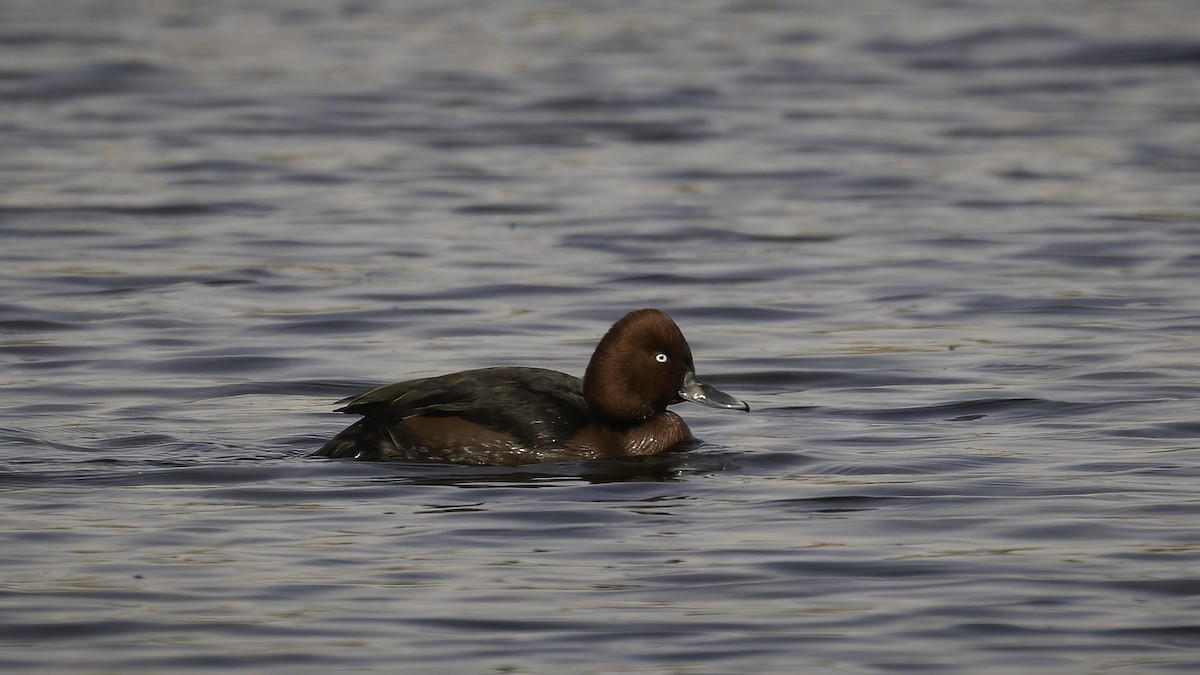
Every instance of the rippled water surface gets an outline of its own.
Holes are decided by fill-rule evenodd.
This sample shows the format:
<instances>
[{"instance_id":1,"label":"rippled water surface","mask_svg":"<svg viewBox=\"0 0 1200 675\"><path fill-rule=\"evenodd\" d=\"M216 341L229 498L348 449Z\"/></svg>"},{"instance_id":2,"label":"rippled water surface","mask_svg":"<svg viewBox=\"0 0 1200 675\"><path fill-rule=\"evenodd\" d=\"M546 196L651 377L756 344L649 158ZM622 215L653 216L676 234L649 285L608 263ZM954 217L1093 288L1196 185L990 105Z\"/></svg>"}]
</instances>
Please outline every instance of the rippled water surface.
<instances>
[{"instance_id":1,"label":"rippled water surface","mask_svg":"<svg viewBox=\"0 0 1200 675\"><path fill-rule=\"evenodd\" d=\"M1200 662L1200 16L1193 0L810 2L109 2L15 0L0 6L0 668L7 672L817 672L1196 672ZM336 399L382 382L492 364L538 365L580 374L598 337L625 311L649 305L668 310L690 338L700 375L751 402L751 415L679 406L705 444L691 453L643 461L554 464L511 469L330 461L307 456L351 419L331 412Z\"/></svg>"}]
</instances>

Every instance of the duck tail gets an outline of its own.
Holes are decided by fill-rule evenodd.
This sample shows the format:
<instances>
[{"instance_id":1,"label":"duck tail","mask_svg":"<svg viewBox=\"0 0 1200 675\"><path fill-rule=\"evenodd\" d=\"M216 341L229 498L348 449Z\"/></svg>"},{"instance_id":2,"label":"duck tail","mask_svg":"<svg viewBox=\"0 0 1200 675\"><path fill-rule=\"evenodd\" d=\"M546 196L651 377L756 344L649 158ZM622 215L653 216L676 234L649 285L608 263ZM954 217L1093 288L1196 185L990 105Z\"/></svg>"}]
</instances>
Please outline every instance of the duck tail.
<instances>
[{"instance_id":1,"label":"duck tail","mask_svg":"<svg viewBox=\"0 0 1200 675\"><path fill-rule=\"evenodd\" d=\"M398 453L396 441L383 425L377 424L366 417L357 421L333 437L311 456L335 458L350 458L364 460L381 460Z\"/></svg>"}]
</instances>

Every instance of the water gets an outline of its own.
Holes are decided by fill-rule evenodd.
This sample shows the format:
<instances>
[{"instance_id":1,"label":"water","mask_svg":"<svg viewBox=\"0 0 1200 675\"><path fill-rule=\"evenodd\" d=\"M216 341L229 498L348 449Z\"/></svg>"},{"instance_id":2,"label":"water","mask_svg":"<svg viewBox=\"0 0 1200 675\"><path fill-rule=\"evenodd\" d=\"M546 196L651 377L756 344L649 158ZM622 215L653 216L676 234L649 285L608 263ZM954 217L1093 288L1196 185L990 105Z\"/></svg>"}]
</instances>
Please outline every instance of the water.
<instances>
[{"instance_id":1,"label":"water","mask_svg":"<svg viewBox=\"0 0 1200 675\"><path fill-rule=\"evenodd\" d=\"M1016 1L579 3L143 3L61 1L0 6L0 393L0 667L6 672L809 672L1194 672L1200 665L1200 420L1200 37L1200 7L1190 0L1066 3ZM752 403L751 415L678 407L706 445L689 454L632 462L571 463L510 469L334 462L307 456L351 419L331 412L334 399L382 382L488 365L523 364L581 373L596 339L623 312L647 305L669 310L690 339L701 376Z\"/></svg>"}]
</instances>

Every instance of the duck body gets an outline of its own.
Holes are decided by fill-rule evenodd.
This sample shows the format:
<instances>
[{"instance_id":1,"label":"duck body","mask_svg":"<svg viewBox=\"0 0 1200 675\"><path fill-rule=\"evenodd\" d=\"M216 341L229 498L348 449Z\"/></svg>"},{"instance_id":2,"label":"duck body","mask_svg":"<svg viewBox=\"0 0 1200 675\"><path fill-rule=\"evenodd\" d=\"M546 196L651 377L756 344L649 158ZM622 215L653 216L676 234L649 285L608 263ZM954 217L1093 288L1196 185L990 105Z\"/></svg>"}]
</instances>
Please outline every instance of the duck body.
<instances>
[{"instance_id":1,"label":"duck body","mask_svg":"<svg viewBox=\"0 0 1200 675\"><path fill-rule=\"evenodd\" d=\"M558 371L528 367L491 367L385 385L345 400L339 411L364 416L327 443L318 454L367 460L429 461L464 464L519 464L626 456L643 449L642 454L658 454L645 443L626 449L624 441L631 430L612 429L591 411L584 397L581 379ZM648 431L673 449L692 441L691 433L678 415L667 411L667 417L647 421L653 429L633 429L635 438Z\"/></svg>"},{"instance_id":2,"label":"duck body","mask_svg":"<svg viewBox=\"0 0 1200 675\"><path fill-rule=\"evenodd\" d=\"M315 454L327 457L382 461L393 460L485 465L507 465L653 455L685 449L695 440L683 419L665 407L688 399L712 407L748 410L747 404L695 379L691 351L675 323L660 310L646 309L628 313L600 340L583 379L558 371L529 367L493 367L388 384L342 400L341 412L364 416L331 439Z\"/></svg>"}]
</instances>

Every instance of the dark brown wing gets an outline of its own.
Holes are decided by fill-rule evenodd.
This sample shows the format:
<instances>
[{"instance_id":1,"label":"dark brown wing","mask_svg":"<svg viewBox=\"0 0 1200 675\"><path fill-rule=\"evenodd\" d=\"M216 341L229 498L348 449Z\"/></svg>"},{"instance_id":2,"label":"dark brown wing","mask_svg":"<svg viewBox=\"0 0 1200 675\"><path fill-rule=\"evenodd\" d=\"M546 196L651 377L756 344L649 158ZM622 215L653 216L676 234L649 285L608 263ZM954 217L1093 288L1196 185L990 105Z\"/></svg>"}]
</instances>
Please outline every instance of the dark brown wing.
<instances>
[{"instance_id":1,"label":"dark brown wing","mask_svg":"<svg viewBox=\"0 0 1200 675\"><path fill-rule=\"evenodd\" d=\"M338 411L365 416L326 444L317 454L336 457L381 455L386 458L403 452L404 439L395 433L404 420L415 418L458 418L500 434L511 441L511 446L532 451L562 448L574 434L592 421L582 394L581 381L576 377L546 369L517 367L498 367L474 370L386 385L343 400L344 406ZM446 450L471 450L457 446Z\"/></svg>"}]
</instances>

